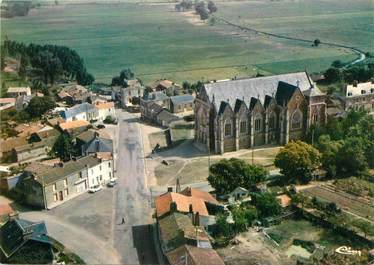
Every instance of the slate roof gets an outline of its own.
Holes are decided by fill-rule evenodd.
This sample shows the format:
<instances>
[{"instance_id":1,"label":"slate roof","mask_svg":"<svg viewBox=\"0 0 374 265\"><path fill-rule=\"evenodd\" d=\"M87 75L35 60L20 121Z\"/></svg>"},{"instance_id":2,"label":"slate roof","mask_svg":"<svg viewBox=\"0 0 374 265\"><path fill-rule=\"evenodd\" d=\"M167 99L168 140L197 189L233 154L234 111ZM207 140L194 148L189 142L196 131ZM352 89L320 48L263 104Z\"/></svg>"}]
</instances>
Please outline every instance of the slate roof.
<instances>
[{"instance_id":1,"label":"slate roof","mask_svg":"<svg viewBox=\"0 0 374 265\"><path fill-rule=\"evenodd\" d=\"M44 222L35 223L20 219L14 219L10 220L2 226L0 228L0 247L7 258L11 256L28 241L32 240L44 243L51 244L51 243L47 234L47 230Z\"/></svg>"},{"instance_id":2,"label":"slate roof","mask_svg":"<svg viewBox=\"0 0 374 265\"><path fill-rule=\"evenodd\" d=\"M54 166L54 167L43 164L42 163L34 162L30 164L25 168L25 172L29 172L36 176L35 180L42 184L48 185L66 177L67 176L78 172L82 170L87 166L90 168L101 163L100 159L93 156L87 156L76 160L77 161L71 160L63 164L63 166Z\"/></svg>"},{"instance_id":3,"label":"slate roof","mask_svg":"<svg viewBox=\"0 0 374 265\"><path fill-rule=\"evenodd\" d=\"M111 139L107 139L99 137L96 135L92 140L82 146L82 152L83 154L87 154L101 152L108 152L112 153L113 151L113 143Z\"/></svg>"},{"instance_id":4,"label":"slate roof","mask_svg":"<svg viewBox=\"0 0 374 265\"><path fill-rule=\"evenodd\" d=\"M159 220L160 235L163 243L166 249L173 249L178 247L185 243L188 239L195 241L200 240L209 242L209 238L203 226L194 226L191 219L187 215L180 213L176 212L169 215Z\"/></svg>"},{"instance_id":5,"label":"slate roof","mask_svg":"<svg viewBox=\"0 0 374 265\"><path fill-rule=\"evenodd\" d=\"M275 96L275 98L277 102L277 104L282 106L287 104L287 103L291 98L294 93L298 88L296 86L280 81L278 84L277 90Z\"/></svg>"},{"instance_id":6,"label":"slate roof","mask_svg":"<svg viewBox=\"0 0 374 265\"><path fill-rule=\"evenodd\" d=\"M146 93L143 97L143 99L147 101L158 101L165 100L169 98L163 91L154 91L156 92Z\"/></svg>"},{"instance_id":7,"label":"slate roof","mask_svg":"<svg viewBox=\"0 0 374 265\"><path fill-rule=\"evenodd\" d=\"M319 89L315 86L309 78L306 72L299 72L297 73L293 73L271 76L254 78L223 81L205 84L204 89L208 97L210 102L214 102L216 110L220 109L221 102L227 102L234 110L237 99L244 100L247 106L251 106L251 98L258 98L264 106L266 94L270 96L275 95L280 81L296 86L298 85L300 89L303 93L310 89L312 84L316 93L320 93Z\"/></svg>"},{"instance_id":8,"label":"slate roof","mask_svg":"<svg viewBox=\"0 0 374 265\"><path fill-rule=\"evenodd\" d=\"M160 113L162 110L163 112L163 107L162 107L156 103L152 103L148 106L148 110L150 111L154 111L152 112L156 115Z\"/></svg>"},{"instance_id":9,"label":"slate roof","mask_svg":"<svg viewBox=\"0 0 374 265\"><path fill-rule=\"evenodd\" d=\"M162 110L157 116L157 117L159 120L167 122L168 124L174 121L176 121L180 119L178 116L174 115L168 111L166 110Z\"/></svg>"},{"instance_id":10,"label":"slate roof","mask_svg":"<svg viewBox=\"0 0 374 265\"><path fill-rule=\"evenodd\" d=\"M96 110L94 106L86 102L84 102L84 103L76 105L62 112L61 115L64 119L68 119L73 117L79 114L84 113L88 113L95 112Z\"/></svg>"},{"instance_id":11,"label":"slate roof","mask_svg":"<svg viewBox=\"0 0 374 265\"><path fill-rule=\"evenodd\" d=\"M189 103L193 103L194 101L194 97L192 95L188 94L186 95L182 95L174 96L170 97L171 102L174 104L178 104L185 103L183 104Z\"/></svg>"},{"instance_id":12,"label":"slate roof","mask_svg":"<svg viewBox=\"0 0 374 265\"><path fill-rule=\"evenodd\" d=\"M194 246L187 245L183 245L178 248L167 253L166 255L168 260L171 265L182 265L180 264L187 265L223 265L225 264L222 259L214 249L199 248Z\"/></svg>"},{"instance_id":13,"label":"slate roof","mask_svg":"<svg viewBox=\"0 0 374 265\"><path fill-rule=\"evenodd\" d=\"M76 138L83 142L87 143L91 141L91 140L95 138L95 135L97 135L101 138L110 139L112 138L104 131L100 130L94 130L90 129L88 130L83 132L76 136Z\"/></svg>"}]
</instances>

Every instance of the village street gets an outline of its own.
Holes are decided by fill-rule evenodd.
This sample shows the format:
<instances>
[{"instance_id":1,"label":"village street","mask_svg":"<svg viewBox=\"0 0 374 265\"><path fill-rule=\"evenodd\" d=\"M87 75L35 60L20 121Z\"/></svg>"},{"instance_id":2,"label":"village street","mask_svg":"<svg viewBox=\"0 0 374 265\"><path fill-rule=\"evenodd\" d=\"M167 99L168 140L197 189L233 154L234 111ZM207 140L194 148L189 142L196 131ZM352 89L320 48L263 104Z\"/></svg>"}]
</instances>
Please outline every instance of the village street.
<instances>
[{"instance_id":1,"label":"village street","mask_svg":"<svg viewBox=\"0 0 374 265\"><path fill-rule=\"evenodd\" d=\"M137 116L117 109L118 126L106 126L106 130L114 139L114 155L117 181L117 185L113 188L104 188L103 190L93 194L86 193L66 202L59 206L50 210L37 211L22 207L16 206L20 213L20 217L34 222L45 221L50 235L81 257L84 261L90 264L158 264L152 234L149 224L153 223L150 190L147 186L144 168L143 146ZM126 222L122 225L122 217Z\"/></svg>"}]
</instances>

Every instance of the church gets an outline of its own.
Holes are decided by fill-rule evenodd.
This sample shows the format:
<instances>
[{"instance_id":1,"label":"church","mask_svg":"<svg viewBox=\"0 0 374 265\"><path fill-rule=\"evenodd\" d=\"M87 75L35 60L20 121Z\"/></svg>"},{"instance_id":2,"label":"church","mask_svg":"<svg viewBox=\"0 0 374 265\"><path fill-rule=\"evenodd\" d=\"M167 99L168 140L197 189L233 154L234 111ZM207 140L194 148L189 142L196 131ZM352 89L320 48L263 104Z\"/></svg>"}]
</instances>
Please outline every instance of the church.
<instances>
[{"instance_id":1,"label":"church","mask_svg":"<svg viewBox=\"0 0 374 265\"><path fill-rule=\"evenodd\" d=\"M322 124L326 122L326 109L325 96L314 83L306 72L293 73L253 78L217 81L205 84L197 96L195 102L195 141L205 144L211 152L220 154L270 144L285 144L292 140L303 139L309 127L313 124Z\"/></svg>"}]
</instances>

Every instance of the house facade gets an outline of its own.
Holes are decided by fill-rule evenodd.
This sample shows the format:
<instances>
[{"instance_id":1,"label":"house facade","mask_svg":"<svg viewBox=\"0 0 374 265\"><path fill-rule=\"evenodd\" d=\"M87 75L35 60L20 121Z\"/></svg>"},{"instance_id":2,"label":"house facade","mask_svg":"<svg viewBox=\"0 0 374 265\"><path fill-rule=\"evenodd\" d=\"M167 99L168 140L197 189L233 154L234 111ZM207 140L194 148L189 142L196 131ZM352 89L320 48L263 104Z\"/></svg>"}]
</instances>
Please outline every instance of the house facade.
<instances>
[{"instance_id":1,"label":"house facade","mask_svg":"<svg viewBox=\"0 0 374 265\"><path fill-rule=\"evenodd\" d=\"M370 82L361 83L357 83L350 85L345 86L345 95L343 99L345 104L345 109L346 111L351 109L356 110L365 110L369 112L374 112L374 79Z\"/></svg>"},{"instance_id":2,"label":"house facade","mask_svg":"<svg viewBox=\"0 0 374 265\"><path fill-rule=\"evenodd\" d=\"M9 87L7 91L8 96L13 98L17 98L19 96L23 96L21 95L27 96L31 96L31 88L29 87Z\"/></svg>"},{"instance_id":3,"label":"house facade","mask_svg":"<svg viewBox=\"0 0 374 265\"><path fill-rule=\"evenodd\" d=\"M82 120L89 121L97 119L99 115L98 110L92 105L86 102L84 103L83 103L67 109L61 112L61 117L66 121L71 121Z\"/></svg>"},{"instance_id":4,"label":"house facade","mask_svg":"<svg viewBox=\"0 0 374 265\"><path fill-rule=\"evenodd\" d=\"M142 98L144 94L145 87L141 85L141 83L136 79L132 80L127 80L127 87L121 88L121 98L122 106L124 107L132 103L133 99L136 98Z\"/></svg>"},{"instance_id":5,"label":"house facade","mask_svg":"<svg viewBox=\"0 0 374 265\"><path fill-rule=\"evenodd\" d=\"M87 191L87 189L98 183L102 185L109 181L107 177L113 177L113 170L111 158L103 159L95 155L92 155L69 161L64 163L60 163L52 166L34 162L27 166L23 174L15 187L22 196L25 202L30 205L42 208L49 209L53 208Z\"/></svg>"},{"instance_id":6,"label":"house facade","mask_svg":"<svg viewBox=\"0 0 374 265\"><path fill-rule=\"evenodd\" d=\"M114 102L98 102L94 105L97 110L97 119L101 121L105 120L106 117L110 116L114 118L115 116L115 107Z\"/></svg>"},{"instance_id":7,"label":"house facade","mask_svg":"<svg viewBox=\"0 0 374 265\"><path fill-rule=\"evenodd\" d=\"M302 140L311 124L322 124L326 122L326 109L325 96L312 81L306 72L295 73L264 77L216 82L205 84L195 100L195 140L206 145L212 152L221 153L274 143L285 144L292 140Z\"/></svg>"},{"instance_id":8,"label":"house facade","mask_svg":"<svg viewBox=\"0 0 374 265\"><path fill-rule=\"evenodd\" d=\"M184 95L174 96L170 97L170 111L173 113L179 113L189 111L193 111L194 107L194 98L192 95L186 94L188 95Z\"/></svg>"}]
</instances>

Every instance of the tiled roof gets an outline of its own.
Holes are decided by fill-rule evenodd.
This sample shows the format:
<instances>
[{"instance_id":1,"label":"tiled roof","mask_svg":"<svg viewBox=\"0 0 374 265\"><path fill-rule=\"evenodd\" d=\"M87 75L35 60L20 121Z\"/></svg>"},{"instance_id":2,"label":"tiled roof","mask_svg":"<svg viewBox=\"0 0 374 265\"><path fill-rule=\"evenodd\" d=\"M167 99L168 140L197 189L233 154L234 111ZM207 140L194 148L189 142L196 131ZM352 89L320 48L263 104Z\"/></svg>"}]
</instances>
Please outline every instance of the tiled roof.
<instances>
[{"instance_id":1,"label":"tiled roof","mask_svg":"<svg viewBox=\"0 0 374 265\"><path fill-rule=\"evenodd\" d=\"M16 101L16 99L14 98L0 98L0 104L8 104L13 103L13 105Z\"/></svg>"},{"instance_id":2,"label":"tiled roof","mask_svg":"<svg viewBox=\"0 0 374 265\"><path fill-rule=\"evenodd\" d=\"M194 246L187 245L183 245L178 248L167 253L166 255L170 264L171 265L223 265L225 264L222 259L214 249L199 248Z\"/></svg>"},{"instance_id":3,"label":"tiled roof","mask_svg":"<svg viewBox=\"0 0 374 265\"><path fill-rule=\"evenodd\" d=\"M83 120L76 120L74 121L70 121L58 124L62 131L73 129L88 126L91 124L87 121Z\"/></svg>"},{"instance_id":4,"label":"tiled roof","mask_svg":"<svg viewBox=\"0 0 374 265\"><path fill-rule=\"evenodd\" d=\"M112 153L110 152L97 152L96 155L96 157L104 161L112 160L113 158Z\"/></svg>"},{"instance_id":5,"label":"tiled roof","mask_svg":"<svg viewBox=\"0 0 374 265\"><path fill-rule=\"evenodd\" d=\"M196 226L192 225L192 220L187 215L177 212L164 217L160 221L159 219L159 224L161 239L166 249L174 249L186 243L187 240L191 240L195 241L200 240L209 242L209 238L203 226Z\"/></svg>"},{"instance_id":6,"label":"tiled roof","mask_svg":"<svg viewBox=\"0 0 374 265\"><path fill-rule=\"evenodd\" d=\"M114 108L114 102L97 102L95 105L96 108L99 109L107 109Z\"/></svg>"},{"instance_id":7,"label":"tiled roof","mask_svg":"<svg viewBox=\"0 0 374 265\"><path fill-rule=\"evenodd\" d=\"M180 192L180 194L181 194L192 197L203 199L204 201L216 204L218 203L216 199L208 192L193 188L189 187L186 187L185 189Z\"/></svg>"},{"instance_id":8,"label":"tiled roof","mask_svg":"<svg viewBox=\"0 0 374 265\"><path fill-rule=\"evenodd\" d=\"M284 194L285 195L281 195L277 196L278 201L282 207L286 207L290 205L291 205L291 201L292 201L290 197L289 196Z\"/></svg>"},{"instance_id":9,"label":"tiled roof","mask_svg":"<svg viewBox=\"0 0 374 265\"><path fill-rule=\"evenodd\" d=\"M7 91L9 93L24 93L31 94L31 88L29 87L9 87Z\"/></svg>"},{"instance_id":10,"label":"tiled roof","mask_svg":"<svg viewBox=\"0 0 374 265\"><path fill-rule=\"evenodd\" d=\"M57 136L50 136L52 137L43 138L42 141L32 143L20 146L14 148L17 153L28 151L38 148L52 148L52 147L55 142L57 138Z\"/></svg>"},{"instance_id":11,"label":"tiled roof","mask_svg":"<svg viewBox=\"0 0 374 265\"><path fill-rule=\"evenodd\" d=\"M251 98L258 98L263 105L264 103L266 94L270 96L275 95L280 81L296 86L298 85L302 92L309 90L313 83L315 91L319 91L319 90L308 77L306 72L299 72L297 73L293 73L271 76L254 78L223 81L205 84L204 89L208 97L210 102L214 102L217 111L219 109L222 101L230 104L231 108L234 109L237 99L244 100L247 106L250 106L251 102Z\"/></svg>"},{"instance_id":12,"label":"tiled roof","mask_svg":"<svg viewBox=\"0 0 374 265\"><path fill-rule=\"evenodd\" d=\"M27 145L28 143L27 137L16 137L14 138L9 138L4 141L3 140L0 144L0 152L8 152L19 146Z\"/></svg>"},{"instance_id":13,"label":"tiled roof","mask_svg":"<svg viewBox=\"0 0 374 265\"><path fill-rule=\"evenodd\" d=\"M36 176L35 180L42 184L48 185L66 177L67 176L78 172L82 170L87 166L90 168L101 163L100 159L94 156L87 156L76 160L76 161L73 160L63 163L63 166L60 165L56 166L49 166L41 163L35 162L32 163L25 168L25 172L29 172Z\"/></svg>"},{"instance_id":14,"label":"tiled roof","mask_svg":"<svg viewBox=\"0 0 374 265\"><path fill-rule=\"evenodd\" d=\"M157 197L155 201L156 206L157 218L169 212L170 210L170 203L175 202L177 207L177 211L181 212L188 213L190 209L190 204L192 207L192 211L195 213L199 212L199 215L208 216L209 214L205 204L204 200L200 198L191 197L176 193L170 192L164 194Z\"/></svg>"}]
</instances>

